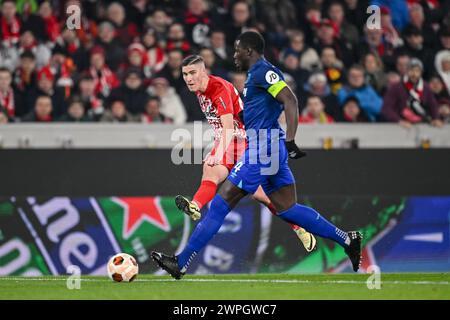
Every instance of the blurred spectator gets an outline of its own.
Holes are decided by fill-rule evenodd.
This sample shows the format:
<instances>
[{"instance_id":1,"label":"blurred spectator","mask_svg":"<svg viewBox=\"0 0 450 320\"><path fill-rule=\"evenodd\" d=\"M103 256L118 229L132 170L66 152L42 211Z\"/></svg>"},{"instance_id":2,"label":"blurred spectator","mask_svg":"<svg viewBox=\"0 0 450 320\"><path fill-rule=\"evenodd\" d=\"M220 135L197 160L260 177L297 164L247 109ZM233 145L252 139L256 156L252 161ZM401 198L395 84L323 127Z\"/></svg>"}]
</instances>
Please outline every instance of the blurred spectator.
<instances>
[{"instance_id":1,"label":"blurred spectator","mask_svg":"<svg viewBox=\"0 0 450 320\"><path fill-rule=\"evenodd\" d=\"M450 94L444 84L441 77L438 75L433 75L428 82L431 90L433 93L435 97L439 104L440 99L441 100L450 100Z\"/></svg>"},{"instance_id":2,"label":"blurred spectator","mask_svg":"<svg viewBox=\"0 0 450 320\"><path fill-rule=\"evenodd\" d=\"M116 38L120 41L122 45L126 47L139 36L138 28L136 24L127 20L125 8L118 2L113 2L108 6L106 14L108 20L112 23L115 28L115 34Z\"/></svg>"},{"instance_id":3,"label":"blurred spectator","mask_svg":"<svg viewBox=\"0 0 450 320\"><path fill-rule=\"evenodd\" d=\"M320 59L316 51L312 48L305 44L304 33L300 30L294 30L289 33L289 47L283 51L280 56L283 57L288 53L293 52L297 54L300 60L300 67L304 69L309 71L313 71L321 68L321 64Z\"/></svg>"},{"instance_id":4,"label":"blurred spectator","mask_svg":"<svg viewBox=\"0 0 450 320\"><path fill-rule=\"evenodd\" d=\"M37 72L37 86L35 90L31 91L29 96L25 97L26 100L27 110L31 110L35 106L37 97L44 95L50 97L52 101L52 116L56 118L60 116L66 112L66 106L64 89L54 86L55 78L48 65Z\"/></svg>"},{"instance_id":5,"label":"blurred spectator","mask_svg":"<svg viewBox=\"0 0 450 320\"><path fill-rule=\"evenodd\" d=\"M165 117L173 119L174 123L178 125L186 122L187 116L186 111L180 98L176 92L174 88L171 87L167 79L160 77L153 79L152 84L148 89L148 93L153 96L157 96L161 102L161 106L160 111Z\"/></svg>"},{"instance_id":6,"label":"blurred spectator","mask_svg":"<svg viewBox=\"0 0 450 320\"><path fill-rule=\"evenodd\" d=\"M355 96L359 100L361 107L367 115L370 121L375 121L380 113L383 101L373 88L373 87L365 83L364 73L364 69L358 65L354 65L349 69L348 76L348 84L339 90L337 95L339 100L340 105L342 106L345 100L350 96Z\"/></svg>"},{"instance_id":7,"label":"blurred spectator","mask_svg":"<svg viewBox=\"0 0 450 320\"><path fill-rule=\"evenodd\" d=\"M87 50L82 45L75 31L64 28L62 31L61 35L56 42L56 46L60 46L67 54L73 61L77 71L81 71L87 69L89 65L89 54Z\"/></svg>"},{"instance_id":8,"label":"blurred spectator","mask_svg":"<svg viewBox=\"0 0 450 320\"><path fill-rule=\"evenodd\" d=\"M73 98L68 105L67 113L62 116L58 119L58 121L63 122L90 122L91 120L87 114L85 108L84 103L83 105L82 101L77 98Z\"/></svg>"},{"instance_id":9,"label":"blurred spectator","mask_svg":"<svg viewBox=\"0 0 450 320\"><path fill-rule=\"evenodd\" d=\"M113 90L109 98L113 101L118 98L124 102L126 107L127 111L134 115L139 114L144 112L144 108L149 98L148 94L145 87L143 85L143 76L141 70L138 68L133 67L128 69L124 77L124 83L119 87Z\"/></svg>"},{"instance_id":10,"label":"blurred spectator","mask_svg":"<svg viewBox=\"0 0 450 320\"><path fill-rule=\"evenodd\" d=\"M283 34L286 29L293 28L297 26L297 20L296 9L292 0L261 0L255 2L256 14L261 21L264 21L269 32L274 33Z\"/></svg>"},{"instance_id":11,"label":"blurred spectator","mask_svg":"<svg viewBox=\"0 0 450 320\"><path fill-rule=\"evenodd\" d=\"M350 96L344 101L342 109L341 115L339 118L339 122L357 123L362 122L367 122L369 121L367 117L361 107L359 101L356 97L352 96Z\"/></svg>"},{"instance_id":12,"label":"blurred spectator","mask_svg":"<svg viewBox=\"0 0 450 320\"><path fill-rule=\"evenodd\" d=\"M449 95L450 95L450 50L443 50L439 52L438 52L435 57L435 66L436 70L441 78Z\"/></svg>"},{"instance_id":13,"label":"blurred spectator","mask_svg":"<svg viewBox=\"0 0 450 320\"><path fill-rule=\"evenodd\" d=\"M338 39L335 25L328 19L323 19L320 23L316 30L316 47L317 51L321 52L324 47L332 47L335 51L336 57L343 62L345 66L351 65L354 60L354 54L350 44L343 39Z\"/></svg>"},{"instance_id":14,"label":"blurred spectator","mask_svg":"<svg viewBox=\"0 0 450 320\"><path fill-rule=\"evenodd\" d=\"M344 0L346 5L346 20L358 29L359 33L362 34L363 29L366 24L367 18L367 9L369 5L369 0Z\"/></svg>"},{"instance_id":15,"label":"blurred spectator","mask_svg":"<svg viewBox=\"0 0 450 320\"><path fill-rule=\"evenodd\" d=\"M19 55L26 51L31 51L35 55L36 59L36 64L38 69L48 64L51 56L51 52L48 47L38 42L34 35L34 31L30 30L25 30L21 35L19 41L18 51L18 55Z\"/></svg>"},{"instance_id":16,"label":"blurred spectator","mask_svg":"<svg viewBox=\"0 0 450 320\"><path fill-rule=\"evenodd\" d=\"M424 45L424 38L421 32L417 27L413 26L408 26L404 31L404 36L406 41L404 48L400 49L409 55L409 56L418 58L422 63L426 65L433 66L433 51L429 48ZM427 70L424 70L425 77L429 76Z\"/></svg>"},{"instance_id":17,"label":"blurred spectator","mask_svg":"<svg viewBox=\"0 0 450 320\"><path fill-rule=\"evenodd\" d=\"M390 11L388 7L382 7L380 8L381 16L381 25L383 37L383 39L388 45L389 43L389 48L396 48L401 46L405 43L404 42L396 28L394 26L392 22L392 17Z\"/></svg>"},{"instance_id":18,"label":"blurred spectator","mask_svg":"<svg viewBox=\"0 0 450 320\"><path fill-rule=\"evenodd\" d=\"M57 45L53 49L51 58L48 66L50 69L55 79L55 86L60 87L64 89L65 96L66 100L71 95L74 84L72 78L74 75L75 70L75 66L73 61L68 55L64 48Z\"/></svg>"},{"instance_id":19,"label":"blurred spectator","mask_svg":"<svg viewBox=\"0 0 450 320\"><path fill-rule=\"evenodd\" d=\"M104 105L103 100L98 97L95 92L96 85L93 77L89 73L85 73L80 77L78 84L78 95L81 101L84 105L85 109L90 117L95 120L99 120L102 115L104 111Z\"/></svg>"},{"instance_id":20,"label":"blurred spectator","mask_svg":"<svg viewBox=\"0 0 450 320\"><path fill-rule=\"evenodd\" d=\"M0 38L4 47L10 47L18 43L20 36L22 22L21 22L19 17L16 14L16 6L15 1L11 0L4 0L1 5L0 30Z\"/></svg>"},{"instance_id":21,"label":"blurred spectator","mask_svg":"<svg viewBox=\"0 0 450 320\"><path fill-rule=\"evenodd\" d=\"M205 0L187 0L187 8L183 16L183 22L186 27L186 31L187 37L190 43L198 47L208 45L208 35L212 25L207 4Z\"/></svg>"},{"instance_id":22,"label":"blurred spectator","mask_svg":"<svg viewBox=\"0 0 450 320\"><path fill-rule=\"evenodd\" d=\"M143 114L142 115L142 122L147 123L172 123L171 119L165 117L160 111L161 103L159 98L157 97L150 97L147 102L145 106L145 110Z\"/></svg>"},{"instance_id":23,"label":"blurred spectator","mask_svg":"<svg viewBox=\"0 0 450 320\"><path fill-rule=\"evenodd\" d=\"M421 4L417 3L412 3L409 7L409 11L410 21L409 26L412 26L416 28L420 31L422 36L424 39L424 46L428 48L434 48L437 43L437 38L436 34L434 30L425 18L424 10Z\"/></svg>"},{"instance_id":24,"label":"blurred spectator","mask_svg":"<svg viewBox=\"0 0 450 320\"><path fill-rule=\"evenodd\" d=\"M353 47L357 45L359 41L359 35L358 31L355 26L347 22L345 18L345 13L343 4L339 1L333 0L329 5L327 10L329 19L334 23L338 30L338 37L339 37L352 44Z\"/></svg>"},{"instance_id":25,"label":"blurred spectator","mask_svg":"<svg viewBox=\"0 0 450 320\"><path fill-rule=\"evenodd\" d=\"M331 91L330 87L327 82L327 79L324 73L320 72L316 72L311 75L308 80L304 87L306 94L320 97L325 106L325 112L331 116L336 120L340 113L340 109L338 100L336 96ZM300 104L302 111L305 106L302 102L303 99L300 99Z\"/></svg>"},{"instance_id":26,"label":"blurred spectator","mask_svg":"<svg viewBox=\"0 0 450 320\"><path fill-rule=\"evenodd\" d=\"M282 61L283 65L283 68L282 66L283 71L288 73L293 77L295 82L300 84L301 83L306 83L307 80L309 76L309 72L306 70L300 68L300 64L299 57L296 53L287 51Z\"/></svg>"},{"instance_id":27,"label":"blurred spectator","mask_svg":"<svg viewBox=\"0 0 450 320\"><path fill-rule=\"evenodd\" d=\"M52 98L46 95L40 95L35 99L35 103L32 111L23 117L22 120L24 122L54 122L54 118L52 115L53 111Z\"/></svg>"},{"instance_id":28,"label":"blurred spectator","mask_svg":"<svg viewBox=\"0 0 450 320\"><path fill-rule=\"evenodd\" d=\"M224 68L229 71L234 70L234 65L232 61L234 52L231 46L227 45L225 33L221 30L216 29L211 32L210 40L211 44L211 49L213 50L217 63L220 67Z\"/></svg>"},{"instance_id":29,"label":"blurred spectator","mask_svg":"<svg viewBox=\"0 0 450 320\"><path fill-rule=\"evenodd\" d=\"M204 60L207 71L211 74L217 76L221 77L228 80L229 78L228 72L216 61L216 57L212 49L207 47L205 47L200 50L199 54Z\"/></svg>"},{"instance_id":30,"label":"blurred spectator","mask_svg":"<svg viewBox=\"0 0 450 320\"><path fill-rule=\"evenodd\" d=\"M408 66L411 59L411 58L408 54L399 52L401 53L396 57L395 69L396 67L396 72L402 77L406 75L408 70Z\"/></svg>"},{"instance_id":31,"label":"blurred spectator","mask_svg":"<svg viewBox=\"0 0 450 320\"><path fill-rule=\"evenodd\" d=\"M112 99L109 109L106 110L100 120L102 122L136 122L140 119L136 117L129 113L123 100L119 99L120 98L115 98L113 101Z\"/></svg>"},{"instance_id":32,"label":"blurred spectator","mask_svg":"<svg viewBox=\"0 0 450 320\"><path fill-rule=\"evenodd\" d=\"M142 42L146 50L147 64L144 72L148 78L153 77L157 72L161 71L165 64L167 59L167 57L163 49L159 45L156 36L155 30L150 28L142 35Z\"/></svg>"},{"instance_id":33,"label":"blurred spectator","mask_svg":"<svg viewBox=\"0 0 450 320\"><path fill-rule=\"evenodd\" d=\"M91 50L90 63L89 74L93 77L95 85L95 94L100 94L104 98L108 97L114 88L120 85L120 83L113 71L105 63L105 51L102 47L96 46Z\"/></svg>"},{"instance_id":34,"label":"blurred spectator","mask_svg":"<svg viewBox=\"0 0 450 320\"><path fill-rule=\"evenodd\" d=\"M26 112L21 95L14 91L12 85L12 75L10 71L6 68L0 68L0 105L6 112L9 118L14 119L12 118L21 117Z\"/></svg>"},{"instance_id":35,"label":"blurred spectator","mask_svg":"<svg viewBox=\"0 0 450 320\"><path fill-rule=\"evenodd\" d=\"M188 40L186 39L183 25L180 23L175 23L170 25L168 29L167 41L166 46L166 51L171 51L176 49L181 51L183 53L183 57L189 55L191 50L191 46Z\"/></svg>"},{"instance_id":36,"label":"blurred spectator","mask_svg":"<svg viewBox=\"0 0 450 320\"><path fill-rule=\"evenodd\" d=\"M25 52L21 54L20 59L19 65L15 72L13 77L14 87L18 93L24 96L28 96L31 91L35 90L37 83L37 73L35 57L33 53L29 51L25 51Z\"/></svg>"},{"instance_id":37,"label":"blurred spectator","mask_svg":"<svg viewBox=\"0 0 450 320\"><path fill-rule=\"evenodd\" d=\"M252 15L251 17L250 6L246 1L238 0L233 5L231 9L231 21L227 25L225 32L227 36L227 41L228 45L234 47L234 42L238 35L245 31L249 28L253 26Z\"/></svg>"},{"instance_id":38,"label":"blurred spectator","mask_svg":"<svg viewBox=\"0 0 450 320\"><path fill-rule=\"evenodd\" d=\"M148 62L147 53L145 47L141 44L136 42L131 44L128 48L127 61L121 64L118 71L118 75L120 78L124 78L126 71L130 68L137 68L141 69L145 77L151 77L150 67L149 69Z\"/></svg>"},{"instance_id":39,"label":"blurred spectator","mask_svg":"<svg viewBox=\"0 0 450 320\"><path fill-rule=\"evenodd\" d=\"M146 23L145 27L154 30L156 38L165 46L166 41L167 29L169 25L173 22L172 20L163 9L159 8L154 10L152 14L146 19Z\"/></svg>"},{"instance_id":40,"label":"blurred spectator","mask_svg":"<svg viewBox=\"0 0 450 320\"><path fill-rule=\"evenodd\" d=\"M412 124L422 122L429 122L436 126L441 126L442 122L438 118L438 106L435 98L427 83L422 79L423 65L416 57L409 62L407 75L403 77L401 82L390 87L384 97L382 112L384 119L390 122L397 122L406 127L411 127Z\"/></svg>"},{"instance_id":41,"label":"blurred spectator","mask_svg":"<svg viewBox=\"0 0 450 320\"><path fill-rule=\"evenodd\" d=\"M183 55L182 51L176 49L168 52L168 59L167 63L163 69L154 76L157 77L163 77L168 80L171 87L174 87L177 92L181 92L182 88L184 88L185 84L182 75L181 71L181 67L183 59Z\"/></svg>"},{"instance_id":42,"label":"blurred spectator","mask_svg":"<svg viewBox=\"0 0 450 320\"><path fill-rule=\"evenodd\" d=\"M343 84L344 78L344 67L341 61L336 58L335 50L331 47L324 47L321 52L321 61L323 68L325 74L330 85L332 93L335 94L340 90Z\"/></svg>"},{"instance_id":43,"label":"blurred spectator","mask_svg":"<svg viewBox=\"0 0 450 320\"><path fill-rule=\"evenodd\" d=\"M394 71L391 71L387 73L386 78L387 81L386 85L386 89L387 88L391 86L400 82L401 81L401 77L398 73Z\"/></svg>"},{"instance_id":44,"label":"blurred spectator","mask_svg":"<svg viewBox=\"0 0 450 320\"><path fill-rule=\"evenodd\" d=\"M450 123L450 100L441 100L439 104L439 107L438 112L439 118L442 122L447 124Z\"/></svg>"},{"instance_id":45,"label":"blurred spectator","mask_svg":"<svg viewBox=\"0 0 450 320\"><path fill-rule=\"evenodd\" d=\"M45 1L40 4L39 11L39 15L43 20L45 24L45 30L46 38L51 42L55 42L56 40L60 35L60 26L58 21L55 15L54 14L52 6L49 1Z\"/></svg>"},{"instance_id":46,"label":"blurred spectator","mask_svg":"<svg viewBox=\"0 0 450 320\"><path fill-rule=\"evenodd\" d=\"M97 41L97 45L101 46L104 50L105 58L106 56L106 62L111 69L114 73L118 68L121 62L125 60L126 56L126 50L121 45L120 41L115 36L116 31L113 25L109 22L104 22L99 25L99 32Z\"/></svg>"},{"instance_id":47,"label":"blurred spectator","mask_svg":"<svg viewBox=\"0 0 450 320\"><path fill-rule=\"evenodd\" d=\"M365 69L366 82L370 85L376 90L378 94L382 94L386 86L386 75L383 68L383 64L379 56L373 53L367 53L363 58L363 65Z\"/></svg>"},{"instance_id":48,"label":"blurred spectator","mask_svg":"<svg viewBox=\"0 0 450 320\"><path fill-rule=\"evenodd\" d=\"M322 101L319 96L312 95L307 98L306 107L303 111L299 118L299 123L311 123L328 124L334 122L332 117L326 114L325 110L324 112L325 107Z\"/></svg>"},{"instance_id":49,"label":"blurred spectator","mask_svg":"<svg viewBox=\"0 0 450 320\"><path fill-rule=\"evenodd\" d=\"M450 26L443 26L440 30L438 34L439 34L439 44L438 49L441 50L450 50Z\"/></svg>"},{"instance_id":50,"label":"blurred spectator","mask_svg":"<svg viewBox=\"0 0 450 320\"><path fill-rule=\"evenodd\" d=\"M383 58L385 64L393 64L393 58L395 51L393 46L388 42L384 40L383 35L383 31L380 29L370 29L366 27L364 29L364 38L362 42L358 47L357 52L357 56L361 59L365 54L369 53L373 53Z\"/></svg>"}]
</instances>

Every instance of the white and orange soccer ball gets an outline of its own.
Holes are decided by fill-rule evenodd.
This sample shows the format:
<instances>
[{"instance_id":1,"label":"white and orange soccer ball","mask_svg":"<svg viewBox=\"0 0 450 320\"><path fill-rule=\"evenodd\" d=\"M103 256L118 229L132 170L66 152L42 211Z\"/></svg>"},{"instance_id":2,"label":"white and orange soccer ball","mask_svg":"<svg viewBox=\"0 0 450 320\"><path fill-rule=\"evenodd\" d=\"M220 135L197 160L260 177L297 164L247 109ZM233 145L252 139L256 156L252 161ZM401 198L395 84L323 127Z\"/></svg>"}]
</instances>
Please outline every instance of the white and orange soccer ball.
<instances>
[{"instance_id":1,"label":"white and orange soccer ball","mask_svg":"<svg viewBox=\"0 0 450 320\"><path fill-rule=\"evenodd\" d=\"M107 271L109 276L113 281L120 282L129 282L133 281L136 277L138 273L139 268L135 258L128 254L124 253L119 253L110 258L107 265Z\"/></svg>"}]
</instances>

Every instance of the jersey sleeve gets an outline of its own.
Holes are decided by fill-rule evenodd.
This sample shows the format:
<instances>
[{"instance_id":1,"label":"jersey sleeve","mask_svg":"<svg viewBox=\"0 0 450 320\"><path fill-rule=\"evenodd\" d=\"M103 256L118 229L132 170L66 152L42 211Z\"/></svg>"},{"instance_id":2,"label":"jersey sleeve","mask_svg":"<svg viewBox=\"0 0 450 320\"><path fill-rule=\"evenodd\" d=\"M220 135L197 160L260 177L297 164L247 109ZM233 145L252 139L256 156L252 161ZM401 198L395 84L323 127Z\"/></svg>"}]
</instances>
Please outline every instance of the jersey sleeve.
<instances>
[{"instance_id":1,"label":"jersey sleeve","mask_svg":"<svg viewBox=\"0 0 450 320\"><path fill-rule=\"evenodd\" d=\"M255 76L255 82L256 86L264 88L267 92L275 98L281 90L287 86L283 75L278 69L269 67L259 69Z\"/></svg>"},{"instance_id":2,"label":"jersey sleeve","mask_svg":"<svg viewBox=\"0 0 450 320\"><path fill-rule=\"evenodd\" d=\"M221 86L217 88L217 89L212 100L213 105L216 107L217 113L219 117L226 114L233 114L233 104L231 96L231 92L224 86Z\"/></svg>"}]
</instances>

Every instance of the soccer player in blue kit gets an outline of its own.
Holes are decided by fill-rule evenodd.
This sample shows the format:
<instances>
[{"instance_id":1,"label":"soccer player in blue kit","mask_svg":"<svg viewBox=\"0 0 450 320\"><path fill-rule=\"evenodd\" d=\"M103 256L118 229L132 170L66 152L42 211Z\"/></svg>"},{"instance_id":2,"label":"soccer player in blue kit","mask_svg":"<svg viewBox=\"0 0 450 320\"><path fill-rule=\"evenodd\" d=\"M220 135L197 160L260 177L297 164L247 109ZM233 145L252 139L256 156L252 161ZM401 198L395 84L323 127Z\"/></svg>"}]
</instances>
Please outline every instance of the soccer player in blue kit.
<instances>
[{"instance_id":1,"label":"soccer player in blue kit","mask_svg":"<svg viewBox=\"0 0 450 320\"><path fill-rule=\"evenodd\" d=\"M244 93L244 120L247 133L248 146L243 156L236 164L212 201L209 211L195 228L184 250L176 256L169 256L159 252L152 252L152 257L158 265L176 279L181 279L193 258L219 230L226 216L243 197L254 193L260 184L278 212L278 217L288 222L303 226L308 231L314 234L334 241L341 245L350 259L355 273L359 268L361 261L361 243L362 235L357 231L344 232L332 224L313 209L297 203L295 180L288 164L288 158L297 159L306 156L294 142L298 124L298 104L297 99L285 82L282 73L265 59L263 54L265 45L263 37L255 31L248 31L241 34L236 40L234 58L236 66L242 70L248 70ZM286 134L278 124L278 118L284 109L287 127Z\"/></svg>"}]
</instances>

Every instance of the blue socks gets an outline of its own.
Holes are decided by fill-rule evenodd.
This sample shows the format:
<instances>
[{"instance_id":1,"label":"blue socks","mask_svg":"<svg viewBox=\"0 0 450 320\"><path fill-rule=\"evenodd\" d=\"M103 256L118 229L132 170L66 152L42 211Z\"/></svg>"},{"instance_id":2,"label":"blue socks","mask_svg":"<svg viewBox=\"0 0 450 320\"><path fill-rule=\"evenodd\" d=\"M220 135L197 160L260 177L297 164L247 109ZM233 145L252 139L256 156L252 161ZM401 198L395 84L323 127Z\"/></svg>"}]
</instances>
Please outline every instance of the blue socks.
<instances>
[{"instance_id":1,"label":"blue socks","mask_svg":"<svg viewBox=\"0 0 450 320\"><path fill-rule=\"evenodd\" d=\"M178 265L182 273L186 271L190 263L197 253L210 241L220 228L226 216L231 210L225 200L221 196L217 195L212 200L210 209L203 219L198 223L189 239L188 243L182 252L177 256L178 260Z\"/></svg>"},{"instance_id":2,"label":"blue socks","mask_svg":"<svg viewBox=\"0 0 450 320\"><path fill-rule=\"evenodd\" d=\"M339 229L324 218L315 210L309 207L298 204L296 204L287 210L278 214L278 216L287 222L297 224L310 232L321 237L330 239L338 243L345 248L349 245L350 241L346 232Z\"/></svg>"}]
</instances>

